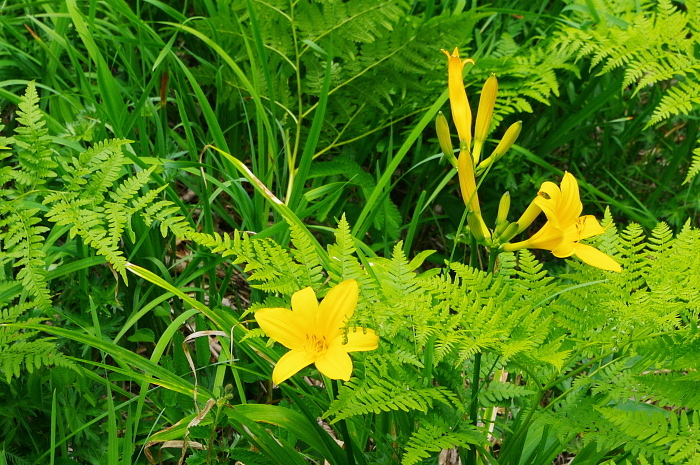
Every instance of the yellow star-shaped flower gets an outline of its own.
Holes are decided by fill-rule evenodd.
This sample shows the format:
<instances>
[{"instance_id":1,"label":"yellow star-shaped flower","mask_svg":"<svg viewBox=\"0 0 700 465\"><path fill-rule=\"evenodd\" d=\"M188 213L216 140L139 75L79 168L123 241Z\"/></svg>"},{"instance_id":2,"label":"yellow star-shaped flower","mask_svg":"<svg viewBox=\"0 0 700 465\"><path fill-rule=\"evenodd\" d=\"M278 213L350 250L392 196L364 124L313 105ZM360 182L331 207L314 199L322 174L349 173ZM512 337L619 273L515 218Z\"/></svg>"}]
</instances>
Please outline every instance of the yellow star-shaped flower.
<instances>
[{"instance_id":1,"label":"yellow star-shaped flower","mask_svg":"<svg viewBox=\"0 0 700 465\"><path fill-rule=\"evenodd\" d=\"M264 308L255 312L255 318L262 329L269 337L291 350L281 357L273 370L272 379L275 384L281 383L308 365L314 363L320 372L332 379L349 380L354 366L348 352L375 350L378 346L378 337L372 329L355 328L345 331L345 325L355 310L359 295L358 283L354 280L346 280L331 289L320 305L312 288L308 287L293 294L291 303L292 309L278 308Z\"/></svg>"}]
</instances>

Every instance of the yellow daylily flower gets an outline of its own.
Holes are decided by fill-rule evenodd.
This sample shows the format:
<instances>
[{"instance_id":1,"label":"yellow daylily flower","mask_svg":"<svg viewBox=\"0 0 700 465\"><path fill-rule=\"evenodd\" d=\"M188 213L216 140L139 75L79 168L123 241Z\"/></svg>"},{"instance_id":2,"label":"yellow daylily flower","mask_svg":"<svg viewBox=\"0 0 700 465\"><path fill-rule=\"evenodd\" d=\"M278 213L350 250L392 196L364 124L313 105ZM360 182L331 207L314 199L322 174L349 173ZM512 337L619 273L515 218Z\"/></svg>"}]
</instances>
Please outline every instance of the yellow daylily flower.
<instances>
[{"instance_id":1,"label":"yellow daylily flower","mask_svg":"<svg viewBox=\"0 0 700 465\"><path fill-rule=\"evenodd\" d=\"M467 147L471 147L472 134L471 136L472 113L467 99L465 87L463 81L463 67L467 62L474 63L471 59L460 60L457 46L451 55L447 50L441 50L448 58L448 88L452 117L457 130L460 142L464 141Z\"/></svg>"},{"instance_id":2,"label":"yellow daylily flower","mask_svg":"<svg viewBox=\"0 0 700 465\"><path fill-rule=\"evenodd\" d=\"M319 305L313 288L308 287L293 294L291 301L292 309L280 308L264 308L255 312L255 318L262 329L269 337L291 350L280 358L272 372L272 380L276 385L281 383L305 367L313 363L320 372L332 379L349 380L354 366L348 352L375 350L378 346L378 337L372 329L355 328L345 331L345 325L354 312L358 301L359 289L356 280L346 280L331 289Z\"/></svg>"},{"instance_id":3,"label":"yellow daylily flower","mask_svg":"<svg viewBox=\"0 0 700 465\"><path fill-rule=\"evenodd\" d=\"M591 246L579 243L581 240L602 234L605 230L593 215L580 216L583 208L580 198L578 185L574 176L567 172L561 183L561 188L552 182L543 183L537 196L532 203L544 212L548 220L540 230L527 240L511 244L506 244L502 249L506 251L513 251L525 248L529 248L549 250L557 257L562 258L573 256L592 266L611 271L622 272L621 266L611 257Z\"/></svg>"}]
</instances>

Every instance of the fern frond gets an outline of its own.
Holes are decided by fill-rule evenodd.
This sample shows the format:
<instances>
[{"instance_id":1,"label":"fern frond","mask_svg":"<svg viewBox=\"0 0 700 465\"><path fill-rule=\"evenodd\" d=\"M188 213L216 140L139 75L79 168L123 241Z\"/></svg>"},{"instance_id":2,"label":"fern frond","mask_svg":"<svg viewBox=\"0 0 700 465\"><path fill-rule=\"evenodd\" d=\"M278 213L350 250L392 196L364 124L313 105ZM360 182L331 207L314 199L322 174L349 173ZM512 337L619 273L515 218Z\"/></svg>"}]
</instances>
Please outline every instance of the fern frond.
<instances>
[{"instance_id":1,"label":"fern frond","mask_svg":"<svg viewBox=\"0 0 700 465\"><path fill-rule=\"evenodd\" d=\"M80 156L80 160L83 165L87 167L90 172L90 178L86 185L82 187L83 191L82 195L101 201L105 192L112 187L119 178L123 175L122 171L124 162L124 155L121 147L131 141L116 139L112 139L106 141L98 142Z\"/></svg>"},{"instance_id":2,"label":"fern frond","mask_svg":"<svg viewBox=\"0 0 700 465\"><path fill-rule=\"evenodd\" d=\"M361 294L367 298L370 298L376 295L377 284L365 271L356 256L355 239L352 234L348 223L344 214L339 221L338 226L335 232L335 243L328 246L328 253L330 265L327 271L334 282L340 282L347 279L353 279L357 280L359 285Z\"/></svg>"},{"instance_id":3,"label":"fern frond","mask_svg":"<svg viewBox=\"0 0 700 465\"><path fill-rule=\"evenodd\" d=\"M389 379L379 373L368 371L364 379L353 378L341 387L338 396L323 417L333 417L333 422L352 416L400 410L405 412L412 411L426 413L437 404L442 404L452 409L462 408L456 396L446 388L441 386L424 387L411 385L409 382L397 383L397 380Z\"/></svg>"},{"instance_id":4,"label":"fern frond","mask_svg":"<svg viewBox=\"0 0 700 465\"><path fill-rule=\"evenodd\" d=\"M295 260L302 265L302 275L298 277L300 282L303 287L310 286L316 289L319 288L325 277L324 276L321 262L313 244L310 239L307 231L302 231L298 225L290 223L291 239L294 248L291 252Z\"/></svg>"},{"instance_id":5,"label":"fern frond","mask_svg":"<svg viewBox=\"0 0 700 465\"><path fill-rule=\"evenodd\" d=\"M674 441L676 433L673 427L673 422L669 420L669 416L673 419L674 415L657 408L646 408L635 411L628 411L617 408L598 408L604 418L616 426L629 440L625 442L625 449L636 455L643 455L648 458L654 458L655 460L666 461L670 460L669 447Z\"/></svg>"},{"instance_id":6,"label":"fern frond","mask_svg":"<svg viewBox=\"0 0 700 465\"><path fill-rule=\"evenodd\" d=\"M63 366L75 369L75 365L62 354L58 352L52 338L45 338L37 339L38 332L34 330L23 330L20 324L31 324L43 322L44 318L26 318L25 313L38 306L36 301L32 299L13 305L8 306L8 302L16 298L18 294L6 296L7 300L0 302L0 374L4 374L5 380L9 383L12 378L21 376L23 369L31 372L42 366ZM3 290L14 287L19 282L12 281L0 284Z\"/></svg>"},{"instance_id":7,"label":"fern frond","mask_svg":"<svg viewBox=\"0 0 700 465\"><path fill-rule=\"evenodd\" d=\"M156 166L151 166L150 168L140 171L135 175L126 179L117 186L114 190L109 192L108 194L112 201L119 204L125 205L135 196L140 193L141 189L146 186L155 167ZM132 206L133 210L138 210L148 205L151 199L147 201L140 201ZM156 192L161 192L157 188Z\"/></svg>"},{"instance_id":8,"label":"fern frond","mask_svg":"<svg viewBox=\"0 0 700 465\"><path fill-rule=\"evenodd\" d=\"M698 90L698 81L694 79L690 81L681 81L676 86L669 88L655 109L647 126L656 124L674 115L688 115L700 102L700 90Z\"/></svg>"},{"instance_id":9,"label":"fern frond","mask_svg":"<svg viewBox=\"0 0 700 465\"><path fill-rule=\"evenodd\" d=\"M693 149L693 154L692 161L685 178L683 184L689 183L692 179L700 173L700 148Z\"/></svg>"},{"instance_id":10,"label":"fern frond","mask_svg":"<svg viewBox=\"0 0 700 465\"><path fill-rule=\"evenodd\" d=\"M536 393L524 386L506 382L494 381L489 383L483 393L483 397L492 404L499 404L506 400L515 399L513 398L528 396Z\"/></svg>"},{"instance_id":11,"label":"fern frond","mask_svg":"<svg viewBox=\"0 0 700 465\"><path fill-rule=\"evenodd\" d=\"M450 449L456 447L463 447L470 448L471 445L480 445L484 443L483 435L479 431L472 427L460 428L460 431L454 431L452 427L442 424L429 424L424 426L420 426L411 436L406 446L406 452L402 459L402 465L413 465L431 456L431 453L438 453L444 449Z\"/></svg>"},{"instance_id":12,"label":"fern frond","mask_svg":"<svg viewBox=\"0 0 700 465\"><path fill-rule=\"evenodd\" d=\"M576 53L578 57L590 57L592 67L603 64L601 74L608 73L618 67L624 67L624 77L622 89L635 84L635 94L652 85L661 83L662 96L645 127L650 127L676 115L689 115L700 107L700 61L696 52L698 45L698 8L694 0L683 3L684 9L679 9L669 0L661 0L634 7L628 2L605 2L613 18L625 17L628 26L601 21L596 26L584 29L564 25L557 37L562 50L568 53ZM694 164L685 178L691 179L697 171ZM590 18L581 13L584 24Z\"/></svg>"},{"instance_id":13,"label":"fern frond","mask_svg":"<svg viewBox=\"0 0 700 465\"><path fill-rule=\"evenodd\" d=\"M657 401L659 406L664 407L669 406L678 407L682 406L694 410L700 410L700 381L689 379L689 375L682 373L651 373L638 376L636 380L645 388L641 391L647 393L647 398Z\"/></svg>"},{"instance_id":14,"label":"fern frond","mask_svg":"<svg viewBox=\"0 0 700 465\"><path fill-rule=\"evenodd\" d=\"M212 248L213 252L234 257L233 264L245 264L244 271L250 274L248 280L258 283L250 285L269 292L278 292L284 295L290 295L294 292L306 286L302 278L305 273L305 267L296 262L290 252L272 240L267 238L258 239L245 233L236 232L230 237L226 235L200 233L193 231L189 231L186 237L201 245Z\"/></svg>"},{"instance_id":15,"label":"fern frond","mask_svg":"<svg viewBox=\"0 0 700 465\"><path fill-rule=\"evenodd\" d=\"M50 290L46 281L46 255L42 248L45 241L44 234L50 230L44 226L40 225L39 208L27 208L17 205L17 202L8 202L0 206L0 239L3 243L2 261L12 260L14 268L18 268L16 279L21 282L23 287L33 296L37 305L45 311L49 310L51 306Z\"/></svg>"},{"instance_id":16,"label":"fern frond","mask_svg":"<svg viewBox=\"0 0 700 465\"><path fill-rule=\"evenodd\" d=\"M45 184L47 178L57 176L54 170L58 167L48 134L48 129L44 127L46 123L39 107L39 98L33 81L28 85L25 93L18 106L17 119L20 125L15 129L14 144L16 148L18 165L14 172L15 179L18 184L26 186L39 186Z\"/></svg>"},{"instance_id":17,"label":"fern frond","mask_svg":"<svg viewBox=\"0 0 700 465\"><path fill-rule=\"evenodd\" d=\"M23 339L8 346L0 346L0 372L4 373L6 381L9 383L12 377L19 377L24 369L31 373L35 370L43 366L62 366L67 368L76 369L75 364L66 358L62 354L57 352L56 346L50 339L46 338L31 341Z\"/></svg>"}]
</instances>

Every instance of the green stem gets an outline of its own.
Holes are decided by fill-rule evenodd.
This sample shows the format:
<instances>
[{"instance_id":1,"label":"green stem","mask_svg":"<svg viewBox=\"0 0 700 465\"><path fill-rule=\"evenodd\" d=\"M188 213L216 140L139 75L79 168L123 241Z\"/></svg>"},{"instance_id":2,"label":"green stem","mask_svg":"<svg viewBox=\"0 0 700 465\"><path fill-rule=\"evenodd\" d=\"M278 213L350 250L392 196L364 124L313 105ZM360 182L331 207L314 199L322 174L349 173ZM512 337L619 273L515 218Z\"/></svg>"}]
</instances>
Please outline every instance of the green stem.
<instances>
[{"instance_id":1,"label":"green stem","mask_svg":"<svg viewBox=\"0 0 700 465\"><path fill-rule=\"evenodd\" d=\"M471 238L470 251L470 260L469 265L473 268L477 268L478 262L478 256L477 243L476 239L472 234Z\"/></svg>"},{"instance_id":2,"label":"green stem","mask_svg":"<svg viewBox=\"0 0 700 465\"><path fill-rule=\"evenodd\" d=\"M351 436L350 436L346 421L345 419L341 419L335 423L337 423L344 443L344 447L348 461L348 465L355 465L354 449ZM336 397L339 391L339 382L336 380L332 380L331 383L332 397L331 401Z\"/></svg>"},{"instance_id":3,"label":"green stem","mask_svg":"<svg viewBox=\"0 0 700 465\"><path fill-rule=\"evenodd\" d=\"M493 273L498 256L499 255L498 248L492 248L490 251L488 267L487 272L489 273Z\"/></svg>"},{"instance_id":4,"label":"green stem","mask_svg":"<svg viewBox=\"0 0 700 465\"><path fill-rule=\"evenodd\" d=\"M471 424L475 427L478 423L478 395L482 353L478 352L474 357L472 381L471 384L471 395L469 416ZM467 465L476 465L477 461L477 452L476 448L472 446L468 453Z\"/></svg>"}]
</instances>

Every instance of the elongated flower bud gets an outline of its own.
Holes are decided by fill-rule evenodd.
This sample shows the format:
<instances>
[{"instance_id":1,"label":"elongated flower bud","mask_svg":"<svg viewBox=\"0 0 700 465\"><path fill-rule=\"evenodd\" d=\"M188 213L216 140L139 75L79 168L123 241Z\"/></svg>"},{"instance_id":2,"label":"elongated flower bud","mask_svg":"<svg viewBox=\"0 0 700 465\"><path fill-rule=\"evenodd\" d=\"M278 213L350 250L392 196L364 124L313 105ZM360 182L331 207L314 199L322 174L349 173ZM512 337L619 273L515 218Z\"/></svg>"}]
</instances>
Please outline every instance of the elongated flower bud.
<instances>
[{"instance_id":1,"label":"elongated flower bud","mask_svg":"<svg viewBox=\"0 0 700 465\"><path fill-rule=\"evenodd\" d=\"M507 226L502 232L499 238L500 243L505 243L510 241L518 232L519 226L517 222L516 223L512 223Z\"/></svg>"},{"instance_id":2,"label":"elongated flower bud","mask_svg":"<svg viewBox=\"0 0 700 465\"><path fill-rule=\"evenodd\" d=\"M458 48L455 48L452 54L444 50L441 51L448 57L448 89L453 121L456 127L460 141L465 141L468 148L471 144L471 132L472 116L470 107L467 98L462 74L464 65L468 62L474 63L472 59L460 60Z\"/></svg>"},{"instance_id":3,"label":"elongated flower bud","mask_svg":"<svg viewBox=\"0 0 700 465\"><path fill-rule=\"evenodd\" d=\"M469 211L480 213L480 207L478 199L476 183L474 173L473 161L465 142L462 142L460 153L458 160L458 174L461 192L463 200Z\"/></svg>"},{"instance_id":4,"label":"elongated flower bud","mask_svg":"<svg viewBox=\"0 0 700 465\"><path fill-rule=\"evenodd\" d=\"M518 138L522 128L522 121L517 121L519 122L514 123L509 127L499 143L492 153L491 157L494 157L496 162L501 157L508 151Z\"/></svg>"},{"instance_id":5,"label":"elongated flower bud","mask_svg":"<svg viewBox=\"0 0 700 465\"><path fill-rule=\"evenodd\" d=\"M484 84L481 95L476 119L474 139L474 147L472 154L474 158L475 164L479 162L482 148L489 131L492 119L498 88L498 83L495 75L491 75Z\"/></svg>"},{"instance_id":6,"label":"elongated flower bud","mask_svg":"<svg viewBox=\"0 0 700 465\"><path fill-rule=\"evenodd\" d=\"M501 224L507 222L507 217L510 207L511 202L510 195L508 191L506 191L501 198L499 204L498 211L496 219L496 227Z\"/></svg>"},{"instance_id":7,"label":"elongated flower bud","mask_svg":"<svg viewBox=\"0 0 700 465\"><path fill-rule=\"evenodd\" d=\"M436 130L439 143L443 153L444 159L448 159L454 168L458 167L457 159L454 155L454 151L451 139L449 125L447 120L443 113L439 111L436 121Z\"/></svg>"},{"instance_id":8,"label":"elongated flower bud","mask_svg":"<svg viewBox=\"0 0 700 465\"><path fill-rule=\"evenodd\" d=\"M467 223L470 230L477 242L486 245L490 245L491 241L491 235L483 220L480 213L474 212L469 212L467 216Z\"/></svg>"},{"instance_id":9,"label":"elongated flower bud","mask_svg":"<svg viewBox=\"0 0 700 465\"><path fill-rule=\"evenodd\" d=\"M509 127L499 143L490 156L479 164L476 171L480 174L482 172L501 158L508 151L518 138L522 128L522 122L520 121L514 123Z\"/></svg>"}]
</instances>

